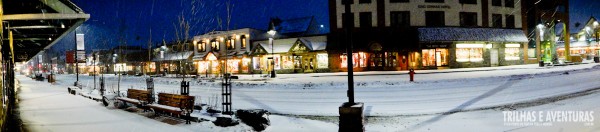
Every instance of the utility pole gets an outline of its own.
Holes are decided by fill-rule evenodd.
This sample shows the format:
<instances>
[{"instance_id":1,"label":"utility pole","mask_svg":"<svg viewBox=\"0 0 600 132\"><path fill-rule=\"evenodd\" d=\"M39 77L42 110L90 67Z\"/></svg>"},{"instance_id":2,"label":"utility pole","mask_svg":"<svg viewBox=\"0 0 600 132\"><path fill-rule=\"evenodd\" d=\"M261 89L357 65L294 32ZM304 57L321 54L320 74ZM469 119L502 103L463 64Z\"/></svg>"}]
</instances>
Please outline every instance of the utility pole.
<instances>
[{"instance_id":1,"label":"utility pole","mask_svg":"<svg viewBox=\"0 0 600 132\"><path fill-rule=\"evenodd\" d=\"M345 7L345 11L343 14L345 19L342 20L345 34L344 36L345 44L347 44L346 55L347 60L348 80L348 88L347 95L349 100L341 105L339 108L339 132L346 131L364 131L364 113L363 115L364 108L364 104L361 102L355 102L354 97L354 85L352 56L353 50L352 35L352 31L354 23L353 19L348 18L353 18L353 14L351 11L351 5L353 4L353 0L342 0L342 3Z\"/></svg>"},{"instance_id":2,"label":"utility pole","mask_svg":"<svg viewBox=\"0 0 600 132\"><path fill-rule=\"evenodd\" d=\"M347 95L349 100L348 104L355 104L354 99L354 88L353 67L353 60L352 56L353 50L352 33L351 33L353 26L354 21L347 20L343 20L343 25L345 30L347 43L347 48L346 52L347 60L348 81L348 88ZM345 11L343 15L346 15L345 19L346 18L351 18L353 17L351 11L351 6L350 2L345 3ZM346 1L350 1L351 0L344 0Z\"/></svg>"}]
</instances>

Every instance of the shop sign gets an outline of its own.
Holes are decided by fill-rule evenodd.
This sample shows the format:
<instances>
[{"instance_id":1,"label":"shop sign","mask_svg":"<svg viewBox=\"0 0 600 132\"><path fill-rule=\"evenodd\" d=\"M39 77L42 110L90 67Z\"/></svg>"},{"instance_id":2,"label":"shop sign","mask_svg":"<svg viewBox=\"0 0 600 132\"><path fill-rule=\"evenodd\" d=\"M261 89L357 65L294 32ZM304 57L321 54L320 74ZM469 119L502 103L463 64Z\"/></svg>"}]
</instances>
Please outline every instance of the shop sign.
<instances>
[{"instance_id":1,"label":"shop sign","mask_svg":"<svg viewBox=\"0 0 600 132\"><path fill-rule=\"evenodd\" d=\"M450 9L452 8L448 5L418 5L418 8L422 8L435 9Z\"/></svg>"},{"instance_id":2,"label":"shop sign","mask_svg":"<svg viewBox=\"0 0 600 132\"><path fill-rule=\"evenodd\" d=\"M425 48L448 48L448 44L428 44L423 46L425 46Z\"/></svg>"}]
</instances>

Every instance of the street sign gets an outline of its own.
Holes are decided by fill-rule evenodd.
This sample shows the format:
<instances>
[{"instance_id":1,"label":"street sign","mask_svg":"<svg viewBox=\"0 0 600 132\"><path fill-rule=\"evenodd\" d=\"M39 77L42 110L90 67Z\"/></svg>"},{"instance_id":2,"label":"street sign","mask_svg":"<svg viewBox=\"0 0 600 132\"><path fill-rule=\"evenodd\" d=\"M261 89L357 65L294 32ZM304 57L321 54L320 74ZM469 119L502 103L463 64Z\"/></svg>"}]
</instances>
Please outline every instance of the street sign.
<instances>
[{"instance_id":1,"label":"street sign","mask_svg":"<svg viewBox=\"0 0 600 132\"><path fill-rule=\"evenodd\" d=\"M66 51L66 63L74 63L75 61L74 56L75 58L75 52L73 51Z\"/></svg>"},{"instance_id":2,"label":"street sign","mask_svg":"<svg viewBox=\"0 0 600 132\"><path fill-rule=\"evenodd\" d=\"M77 58L78 62L83 62L84 61L86 57L85 56L85 51L77 51Z\"/></svg>"},{"instance_id":3,"label":"street sign","mask_svg":"<svg viewBox=\"0 0 600 132\"><path fill-rule=\"evenodd\" d=\"M84 43L84 34L76 34L76 38L77 50L85 50Z\"/></svg>"}]
</instances>

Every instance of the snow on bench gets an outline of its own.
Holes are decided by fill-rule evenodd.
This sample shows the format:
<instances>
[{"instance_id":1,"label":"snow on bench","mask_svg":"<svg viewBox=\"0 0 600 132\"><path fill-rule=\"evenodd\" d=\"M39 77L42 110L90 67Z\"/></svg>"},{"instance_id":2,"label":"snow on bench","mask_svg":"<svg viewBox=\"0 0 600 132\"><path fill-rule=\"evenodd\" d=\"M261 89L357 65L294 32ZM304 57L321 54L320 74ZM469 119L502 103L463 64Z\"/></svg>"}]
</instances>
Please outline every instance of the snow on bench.
<instances>
[{"instance_id":1,"label":"snow on bench","mask_svg":"<svg viewBox=\"0 0 600 132\"><path fill-rule=\"evenodd\" d=\"M181 110L180 108L176 107L169 106L157 104L152 104L148 105L149 107L162 109L172 111L176 111L180 112Z\"/></svg>"},{"instance_id":2,"label":"snow on bench","mask_svg":"<svg viewBox=\"0 0 600 132\"><path fill-rule=\"evenodd\" d=\"M149 98L149 92L146 90L128 89L127 92L127 97L117 97L117 99L128 103L131 103L139 107L143 107L144 103L148 103L150 99Z\"/></svg>"}]
</instances>

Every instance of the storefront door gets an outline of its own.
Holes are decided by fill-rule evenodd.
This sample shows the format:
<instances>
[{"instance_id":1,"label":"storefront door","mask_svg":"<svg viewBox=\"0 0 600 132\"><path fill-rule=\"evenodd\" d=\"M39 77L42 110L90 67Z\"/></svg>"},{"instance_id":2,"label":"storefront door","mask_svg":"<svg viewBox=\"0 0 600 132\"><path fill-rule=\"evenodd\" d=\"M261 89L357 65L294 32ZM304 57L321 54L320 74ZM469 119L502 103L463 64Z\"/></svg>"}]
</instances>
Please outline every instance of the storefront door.
<instances>
[{"instance_id":1,"label":"storefront door","mask_svg":"<svg viewBox=\"0 0 600 132\"><path fill-rule=\"evenodd\" d=\"M371 64L371 69L374 70L384 70L384 57L383 53L379 52L378 52L371 54L370 58Z\"/></svg>"},{"instance_id":2,"label":"storefront door","mask_svg":"<svg viewBox=\"0 0 600 132\"><path fill-rule=\"evenodd\" d=\"M436 55L435 59L436 57L436 66L442 66L441 51L436 51L435 57Z\"/></svg>"},{"instance_id":3,"label":"storefront door","mask_svg":"<svg viewBox=\"0 0 600 132\"><path fill-rule=\"evenodd\" d=\"M498 58L499 60L498 55L498 49L491 49L490 52L490 56L491 66L497 66L499 65Z\"/></svg>"},{"instance_id":4,"label":"storefront door","mask_svg":"<svg viewBox=\"0 0 600 132\"><path fill-rule=\"evenodd\" d=\"M299 73L299 72L303 72L302 69L303 69L302 56L293 56L294 62L293 60L294 66L294 72Z\"/></svg>"},{"instance_id":5,"label":"storefront door","mask_svg":"<svg viewBox=\"0 0 600 132\"><path fill-rule=\"evenodd\" d=\"M448 64L448 58L449 52L448 54L448 49L442 48L437 48L435 49L423 49L422 52L423 66L426 67L436 67L447 66Z\"/></svg>"}]
</instances>

